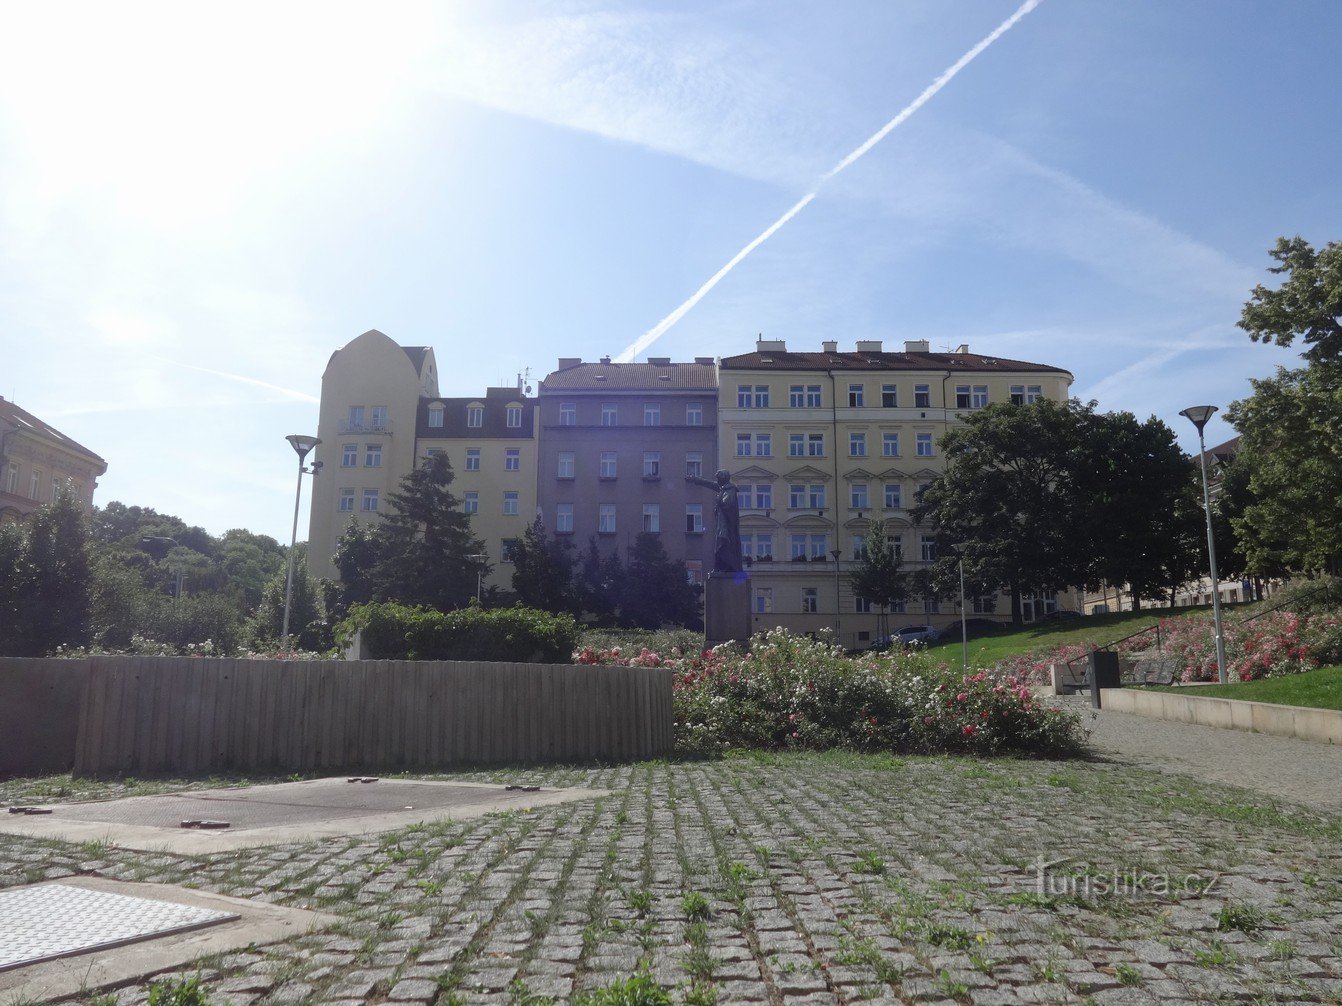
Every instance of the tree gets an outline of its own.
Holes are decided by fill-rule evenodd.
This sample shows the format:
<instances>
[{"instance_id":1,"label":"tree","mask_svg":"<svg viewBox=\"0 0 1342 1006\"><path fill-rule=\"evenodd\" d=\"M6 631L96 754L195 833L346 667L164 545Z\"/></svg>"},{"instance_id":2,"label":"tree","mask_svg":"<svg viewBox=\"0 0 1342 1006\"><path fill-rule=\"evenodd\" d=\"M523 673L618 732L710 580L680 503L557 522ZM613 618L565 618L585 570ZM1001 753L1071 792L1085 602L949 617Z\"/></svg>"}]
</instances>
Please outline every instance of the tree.
<instances>
[{"instance_id":1,"label":"tree","mask_svg":"<svg viewBox=\"0 0 1342 1006\"><path fill-rule=\"evenodd\" d=\"M367 575L374 599L424 605L445 611L465 606L476 593L478 574L488 571L488 562L474 557L483 553L484 543L472 535L470 520L449 488L454 476L447 454L435 454L403 478L398 491L387 496L387 509L372 531L363 560L372 560ZM348 554L342 559L338 548L337 565L349 559Z\"/></svg>"},{"instance_id":2,"label":"tree","mask_svg":"<svg viewBox=\"0 0 1342 1006\"><path fill-rule=\"evenodd\" d=\"M854 594L880 606L880 635L886 635L886 620L889 609L906 600L909 595L909 578L902 568L902 555L887 538L887 525L882 519L875 519L869 524L863 553L848 580Z\"/></svg>"},{"instance_id":3,"label":"tree","mask_svg":"<svg viewBox=\"0 0 1342 1006\"><path fill-rule=\"evenodd\" d=\"M340 612L337 617L344 617L344 611L355 604L366 603L374 599L376 591L372 575L379 556L379 546L373 525L362 523L356 517L349 525L336 544L332 560L339 573L340 578L338 588ZM337 615L328 604L328 613Z\"/></svg>"},{"instance_id":4,"label":"tree","mask_svg":"<svg viewBox=\"0 0 1342 1006\"><path fill-rule=\"evenodd\" d=\"M1278 289L1270 290L1260 284L1253 289L1250 301L1245 304L1239 325L1255 341L1272 342L1280 346L1290 346L1298 334L1309 347L1302 355L1310 365L1342 363L1342 244L1331 242L1318 252L1300 236L1280 239L1269 255L1280 264L1269 268L1270 272L1288 277Z\"/></svg>"},{"instance_id":5,"label":"tree","mask_svg":"<svg viewBox=\"0 0 1342 1006\"><path fill-rule=\"evenodd\" d=\"M308 572L305 547L300 543L303 554L295 557L290 605L290 633L299 649L318 650L329 648L325 630L327 622L320 588ZM252 622L253 637L256 642L264 644L276 643L282 636L287 576L287 567L276 572L265 586L262 598Z\"/></svg>"},{"instance_id":6,"label":"tree","mask_svg":"<svg viewBox=\"0 0 1342 1006\"><path fill-rule=\"evenodd\" d=\"M583 553L577 578L580 600L583 610L589 614L595 624L605 626L615 624L620 605L621 592L625 581L625 571L617 548L608 556L601 556L595 537L591 537L587 548Z\"/></svg>"},{"instance_id":7,"label":"tree","mask_svg":"<svg viewBox=\"0 0 1342 1006\"><path fill-rule=\"evenodd\" d=\"M700 589L689 581L685 563L668 559L659 535L642 531L635 539L624 576L624 588L621 592L620 618L621 624L654 630L667 625L701 628L700 605Z\"/></svg>"},{"instance_id":8,"label":"tree","mask_svg":"<svg viewBox=\"0 0 1342 1006\"><path fill-rule=\"evenodd\" d=\"M519 601L526 606L556 613L579 613L580 606L575 585L571 541L549 536L539 515L525 530L514 551L512 585Z\"/></svg>"},{"instance_id":9,"label":"tree","mask_svg":"<svg viewBox=\"0 0 1342 1006\"><path fill-rule=\"evenodd\" d=\"M20 653L23 647L23 599L29 578L25 537L21 524L3 523L0 527L0 655L11 655Z\"/></svg>"},{"instance_id":10,"label":"tree","mask_svg":"<svg viewBox=\"0 0 1342 1006\"><path fill-rule=\"evenodd\" d=\"M60 646L81 647L90 641L90 579L88 530L81 504L71 493L61 492L53 502L35 510L26 521L17 549L11 532L0 547L4 560L11 563L17 613L8 643L9 652L21 656L45 656ZM10 571L0 570L0 577Z\"/></svg>"},{"instance_id":11,"label":"tree","mask_svg":"<svg viewBox=\"0 0 1342 1006\"><path fill-rule=\"evenodd\" d=\"M946 458L944 474L931 484L912 514L916 523L929 520L937 538L937 559L928 574L935 592L958 592L958 561L963 560L967 591L976 595L1006 589L1012 596L1012 621L1021 622L1023 594L1064 589L1085 581L1089 558L1077 543L1083 539L1081 514L1084 503L1073 488L1077 467L1087 450L1085 422L1094 410L1075 401L1060 403L1042 399L1029 405L993 404L968 416L963 425L948 432L940 442Z\"/></svg>"}]
</instances>

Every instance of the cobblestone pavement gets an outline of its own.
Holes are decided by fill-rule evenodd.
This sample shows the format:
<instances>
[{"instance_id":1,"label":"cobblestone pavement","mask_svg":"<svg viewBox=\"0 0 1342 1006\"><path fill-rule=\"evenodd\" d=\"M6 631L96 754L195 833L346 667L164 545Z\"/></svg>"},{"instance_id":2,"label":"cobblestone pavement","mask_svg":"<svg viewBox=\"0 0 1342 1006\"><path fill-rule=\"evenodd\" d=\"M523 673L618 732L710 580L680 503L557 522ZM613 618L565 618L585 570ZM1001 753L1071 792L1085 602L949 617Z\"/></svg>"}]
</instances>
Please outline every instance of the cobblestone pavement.
<instances>
[{"instance_id":1,"label":"cobblestone pavement","mask_svg":"<svg viewBox=\"0 0 1342 1006\"><path fill-rule=\"evenodd\" d=\"M0 836L0 887L87 871L132 880L186 883L222 893L332 912L344 920L337 930L202 961L193 971L218 1006L294 1003L542 1003L609 986L644 968L680 1002L1027 1004L1052 1001L1112 1004L1219 1002L1342 1003L1342 819L1318 810L1278 805L1253 794L1104 763L910 759L847 755L759 755L714 761L461 773L458 779L594 786L615 791L603 799L370 836L194 858ZM122 1006L146 1002L147 982L116 991ZM20 784L3 784L0 800L32 794ZM1040 873L1037 860L1065 860Z\"/></svg>"}]
</instances>

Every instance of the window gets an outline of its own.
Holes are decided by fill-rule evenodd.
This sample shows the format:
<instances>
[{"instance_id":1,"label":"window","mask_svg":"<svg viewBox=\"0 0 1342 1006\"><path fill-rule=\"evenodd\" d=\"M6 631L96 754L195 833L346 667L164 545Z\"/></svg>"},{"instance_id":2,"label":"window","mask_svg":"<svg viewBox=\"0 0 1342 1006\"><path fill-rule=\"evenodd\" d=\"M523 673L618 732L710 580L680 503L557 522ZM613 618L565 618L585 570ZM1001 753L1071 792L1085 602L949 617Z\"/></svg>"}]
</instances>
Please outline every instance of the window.
<instances>
[{"instance_id":1,"label":"window","mask_svg":"<svg viewBox=\"0 0 1342 1006\"><path fill-rule=\"evenodd\" d=\"M1011 403L1017 405L1032 404L1042 398L1042 385L1012 385L1011 390Z\"/></svg>"},{"instance_id":2,"label":"window","mask_svg":"<svg viewBox=\"0 0 1342 1006\"><path fill-rule=\"evenodd\" d=\"M685 566L687 582L692 585L701 585L703 582L702 562L698 560L685 560Z\"/></svg>"},{"instance_id":3,"label":"window","mask_svg":"<svg viewBox=\"0 0 1342 1006\"><path fill-rule=\"evenodd\" d=\"M789 434L788 447L788 455L791 457L801 457L805 455L805 438L804 434Z\"/></svg>"},{"instance_id":4,"label":"window","mask_svg":"<svg viewBox=\"0 0 1342 1006\"><path fill-rule=\"evenodd\" d=\"M803 533L794 533L789 536L790 548L790 556L794 561L806 559L807 539L807 535Z\"/></svg>"},{"instance_id":5,"label":"window","mask_svg":"<svg viewBox=\"0 0 1342 1006\"><path fill-rule=\"evenodd\" d=\"M801 609L803 613L818 613L818 588L812 587L803 587L801 590Z\"/></svg>"},{"instance_id":6,"label":"window","mask_svg":"<svg viewBox=\"0 0 1342 1006\"><path fill-rule=\"evenodd\" d=\"M808 385L806 389L806 406L809 408L821 408L821 385Z\"/></svg>"},{"instance_id":7,"label":"window","mask_svg":"<svg viewBox=\"0 0 1342 1006\"><path fill-rule=\"evenodd\" d=\"M870 613L872 610L872 604L869 598L858 596L854 596L854 611L857 613Z\"/></svg>"},{"instance_id":8,"label":"window","mask_svg":"<svg viewBox=\"0 0 1342 1006\"><path fill-rule=\"evenodd\" d=\"M442 428L444 424L444 407L440 404L436 404L429 407L428 412L428 426L431 428Z\"/></svg>"},{"instance_id":9,"label":"window","mask_svg":"<svg viewBox=\"0 0 1342 1006\"><path fill-rule=\"evenodd\" d=\"M755 509L767 510L772 508L772 484L760 484L755 487Z\"/></svg>"},{"instance_id":10,"label":"window","mask_svg":"<svg viewBox=\"0 0 1342 1006\"><path fill-rule=\"evenodd\" d=\"M613 403L603 403L601 407L601 425L607 427L612 427L617 425L618 419L618 412L617 405Z\"/></svg>"},{"instance_id":11,"label":"window","mask_svg":"<svg viewBox=\"0 0 1342 1006\"><path fill-rule=\"evenodd\" d=\"M644 452L642 460L642 475L645 480L653 480L660 479L660 452Z\"/></svg>"},{"instance_id":12,"label":"window","mask_svg":"<svg viewBox=\"0 0 1342 1006\"><path fill-rule=\"evenodd\" d=\"M560 422L561 426L576 426L576 403L561 403L559 408Z\"/></svg>"},{"instance_id":13,"label":"window","mask_svg":"<svg viewBox=\"0 0 1342 1006\"><path fill-rule=\"evenodd\" d=\"M445 450L438 448L430 448L426 450L426 455L423 462L426 466L437 456L445 454Z\"/></svg>"},{"instance_id":14,"label":"window","mask_svg":"<svg viewBox=\"0 0 1342 1006\"><path fill-rule=\"evenodd\" d=\"M40 485L42 474L41 470L34 470L31 475L30 482L30 489L29 494L30 498L35 500L39 498Z\"/></svg>"},{"instance_id":15,"label":"window","mask_svg":"<svg viewBox=\"0 0 1342 1006\"><path fill-rule=\"evenodd\" d=\"M657 426L661 425L661 409L659 404L652 403L644 404L644 426Z\"/></svg>"},{"instance_id":16,"label":"window","mask_svg":"<svg viewBox=\"0 0 1342 1006\"><path fill-rule=\"evenodd\" d=\"M920 433L916 435L916 455L920 457L929 457L933 456L933 435L930 433Z\"/></svg>"},{"instance_id":17,"label":"window","mask_svg":"<svg viewBox=\"0 0 1342 1006\"><path fill-rule=\"evenodd\" d=\"M349 413L348 426L351 431L356 431L361 430L364 425L365 415L365 410L363 406L349 406Z\"/></svg>"},{"instance_id":18,"label":"window","mask_svg":"<svg viewBox=\"0 0 1342 1006\"><path fill-rule=\"evenodd\" d=\"M387 416L388 410L386 406L375 406L371 408L371 427L376 430L381 430L387 428Z\"/></svg>"},{"instance_id":19,"label":"window","mask_svg":"<svg viewBox=\"0 0 1342 1006\"><path fill-rule=\"evenodd\" d=\"M804 385L791 385L789 389L789 408L800 408L804 407Z\"/></svg>"},{"instance_id":20,"label":"window","mask_svg":"<svg viewBox=\"0 0 1342 1006\"><path fill-rule=\"evenodd\" d=\"M342 444L342 459L341 463L342 467L352 467L357 466L358 456L358 449L357 444L351 443Z\"/></svg>"},{"instance_id":21,"label":"window","mask_svg":"<svg viewBox=\"0 0 1342 1006\"><path fill-rule=\"evenodd\" d=\"M617 477L617 456L615 451L605 451L600 453L599 460L599 478L604 479L613 479Z\"/></svg>"},{"instance_id":22,"label":"window","mask_svg":"<svg viewBox=\"0 0 1342 1006\"><path fill-rule=\"evenodd\" d=\"M752 404L752 386L747 384L737 386L737 407L743 409L750 408Z\"/></svg>"},{"instance_id":23,"label":"window","mask_svg":"<svg viewBox=\"0 0 1342 1006\"><path fill-rule=\"evenodd\" d=\"M685 457L685 475L695 477L701 477L703 464L702 453L698 452L688 452Z\"/></svg>"},{"instance_id":24,"label":"window","mask_svg":"<svg viewBox=\"0 0 1342 1006\"><path fill-rule=\"evenodd\" d=\"M853 534L851 538L854 560L860 561L866 559L866 536L859 534Z\"/></svg>"},{"instance_id":25,"label":"window","mask_svg":"<svg viewBox=\"0 0 1342 1006\"><path fill-rule=\"evenodd\" d=\"M463 493L463 511L468 514L473 514L479 511L479 491L467 491Z\"/></svg>"},{"instance_id":26,"label":"window","mask_svg":"<svg viewBox=\"0 0 1342 1006\"><path fill-rule=\"evenodd\" d=\"M970 402L970 385L956 385L956 409L968 409L971 407Z\"/></svg>"},{"instance_id":27,"label":"window","mask_svg":"<svg viewBox=\"0 0 1342 1006\"><path fill-rule=\"evenodd\" d=\"M368 468L378 468L382 466L382 446L379 444L367 444L365 447L365 455L364 466Z\"/></svg>"},{"instance_id":28,"label":"window","mask_svg":"<svg viewBox=\"0 0 1342 1006\"><path fill-rule=\"evenodd\" d=\"M892 535L887 535L886 541L894 556L901 559L903 558L902 541L902 534L896 534Z\"/></svg>"},{"instance_id":29,"label":"window","mask_svg":"<svg viewBox=\"0 0 1342 1006\"><path fill-rule=\"evenodd\" d=\"M882 455L885 457L898 457L900 453L899 448L899 433L882 433Z\"/></svg>"},{"instance_id":30,"label":"window","mask_svg":"<svg viewBox=\"0 0 1342 1006\"><path fill-rule=\"evenodd\" d=\"M503 494L503 500L502 513L506 515L514 516L519 514L519 493L516 491L505 491Z\"/></svg>"},{"instance_id":31,"label":"window","mask_svg":"<svg viewBox=\"0 0 1342 1006\"><path fill-rule=\"evenodd\" d=\"M354 488L342 488L340 491L339 506L339 512L353 512L355 509L355 502L356 494Z\"/></svg>"},{"instance_id":32,"label":"window","mask_svg":"<svg viewBox=\"0 0 1342 1006\"><path fill-rule=\"evenodd\" d=\"M866 437L865 433L855 432L850 434L850 456L855 457L866 457Z\"/></svg>"},{"instance_id":33,"label":"window","mask_svg":"<svg viewBox=\"0 0 1342 1006\"><path fill-rule=\"evenodd\" d=\"M930 407L930 385L926 384L917 384L915 387L915 402L914 404L916 408L926 408Z\"/></svg>"},{"instance_id":34,"label":"window","mask_svg":"<svg viewBox=\"0 0 1342 1006\"><path fill-rule=\"evenodd\" d=\"M915 491L915 503L920 504L922 503L925 493L931 486L931 482L921 482L917 484Z\"/></svg>"},{"instance_id":35,"label":"window","mask_svg":"<svg viewBox=\"0 0 1342 1006\"><path fill-rule=\"evenodd\" d=\"M612 502L599 504L597 531L601 534L614 534L616 530L616 506Z\"/></svg>"},{"instance_id":36,"label":"window","mask_svg":"<svg viewBox=\"0 0 1342 1006\"><path fill-rule=\"evenodd\" d=\"M769 389L767 385L756 385L754 391L753 408L768 408L770 403L769 398Z\"/></svg>"},{"instance_id":37,"label":"window","mask_svg":"<svg viewBox=\"0 0 1342 1006\"><path fill-rule=\"evenodd\" d=\"M850 507L854 509L864 510L869 507L868 486L865 484L852 484L850 491Z\"/></svg>"},{"instance_id":38,"label":"window","mask_svg":"<svg viewBox=\"0 0 1342 1006\"><path fill-rule=\"evenodd\" d=\"M891 613L902 614L906 613L907 609L907 602L901 599L891 604L889 610Z\"/></svg>"},{"instance_id":39,"label":"window","mask_svg":"<svg viewBox=\"0 0 1342 1006\"><path fill-rule=\"evenodd\" d=\"M483 407L477 405L467 406L467 420L466 424L468 428L481 428L483 425Z\"/></svg>"},{"instance_id":40,"label":"window","mask_svg":"<svg viewBox=\"0 0 1342 1006\"><path fill-rule=\"evenodd\" d=\"M737 498L738 510L746 510L750 508L752 497L751 486L747 485L738 486Z\"/></svg>"},{"instance_id":41,"label":"window","mask_svg":"<svg viewBox=\"0 0 1342 1006\"><path fill-rule=\"evenodd\" d=\"M518 552L519 544L517 539L509 538L501 539L501 561L509 563L515 563Z\"/></svg>"},{"instance_id":42,"label":"window","mask_svg":"<svg viewBox=\"0 0 1342 1006\"><path fill-rule=\"evenodd\" d=\"M984 408L989 404L988 393L988 387L985 385L975 385L972 390L971 403L972 408L979 409Z\"/></svg>"},{"instance_id":43,"label":"window","mask_svg":"<svg viewBox=\"0 0 1342 1006\"><path fill-rule=\"evenodd\" d=\"M997 596L992 594L974 597L972 610L976 614L992 614L996 612L997 602Z\"/></svg>"},{"instance_id":44,"label":"window","mask_svg":"<svg viewBox=\"0 0 1342 1006\"><path fill-rule=\"evenodd\" d=\"M752 443L752 438L750 433L738 433L735 438L736 442L736 457L748 457L751 455Z\"/></svg>"},{"instance_id":45,"label":"window","mask_svg":"<svg viewBox=\"0 0 1342 1006\"><path fill-rule=\"evenodd\" d=\"M7 466L5 476L5 491L12 494L17 494L18 472L18 467L12 464Z\"/></svg>"},{"instance_id":46,"label":"window","mask_svg":"<svg viewBox=\"0 0 1342 1006\"><path fill-rule=\"evenodd\" d=\"M902 508L902 486L899 484L884 484L884 498L883 503L885 509L898 509Z\"/></svg>"},{"instance_id":47,"label":"window","mask_svg":"<svg viewBox=\"0 0 1342 1006\"><path fill-rule=\"evenodd\" d=\"M556 533L571 534L574 530L574 503L558 503L556 511Z\"/></svg>"},{"instance_id":48,"label":"window","mask_svg":"<svg viewBox=\"0 0 1342 1006\"><path fill-rule=\"evenodd\" d=\"M825 485L810 485L808 492L808 507L822 510L826 505Z\"/></svg>"},{"instance_id":49,"label":"window","mask_svg":"<svg viewBox=\"0 0 1342 1006\"><path fill-rule=\"evenodd\" d=\"M465 471L479 471L481 466L481 450L477 448L469 448L466 450Z\"/></svg>"},{"instance_id":50,"label":"window","mask_svg":"<svg viewBox=\"0 0 1342 1006\"><path fill-rule=\"evenodd\" d=\"M575 476L575 456L573 452L560 452L557 456L557 477L561 479L573 479Z\"/></svg>"},{"instance_id":51,"label":"window","mask_svg":"<svg viewBox=\"0 0 1342 1006\"><path fill-rule=\"evenodd\" d=\"M813 534L809 535L810 555L811 559L824 559L827 554L827 548L828 540L826 534Z\"/></svg>"},{"instance_id":52,"label":"window","mask_svg":"<svg viewBox=\"0 0 1342 1006\"><path fill-rule=\"evenodd\" d=\"M848 390L848 403L850 407L861 408L864 404L864 386L861 384L850 384Z\"/></svg>"},{"instance_id":53,"label":"window","mask_svg":"<svg viewBox=\"0 0 1342 1006\"><path fill-rule=\"evenodd\" d=\"M882 408L892 408L897 407L897 387L893 384L884 384L882 387Z\"/></svg>"},{"instance_id":54,"label":"window","mask_svg":"<svg viewBox=\"0 0 1342 1006\"><path fill-rule=\"evenodd\" d=\"M956 409L977 409L985 407L988 403L988 389L986 385L956 385Z\"/></svg>"},{"instance_id":55,"label":"window","mask_svg":"<svg viewBox=\"0 0 1342 1006\"><path fill-rule=\"evenodd\" d=\"M505 471L520 471L520 449L505 449Z\"/></svg>"},{"instance_id":56,"label":"window","mask_svg":"<svg viewBox=\"0 0 1342 1006\"><path fill-rule=\"evenodd\" d=\"M771 456L771 434L765 433L758 433L754 435L754 456L767 457Z\"/></svg>"},{"instance_id":57,"label":"window","mask_svg":"<svg viewBox=\"0 0 1342 1006\"><path fill-rule=\"evenodd\" d=\"M933 562L936 558L936 541L934 537L928 536L920 536L920 560L923 562Z\"/></svg>"},{"instance_id":58,"label":"window","mask_svg":"<svg viewBox=\"0 0 1342 1006\"><path fill-rule=\"evenodd\" d=\"M759 614L768 614L773 612L773 588L769 587L757 587L755 595L755 612Z\"/></svg>"},{"instance_id":59,"label":"window","mask_svg":"<svg viewBox=\"0 0 1342 1006\"><path fill-rule=\"evenodd\" d=\"M825 453L823 433L812 433L807 435L807 450L808 456L817 457L823 457Z\"/></svg>"},{"instance_id":60,"label":"window","mask_svg":"<svg viewBox=\"0 0 1342 1006\"><path fill-rule=\"evenodd\" d=\"M522 407L509 405L506 409L506 426L509 428L520 428L522 424Z\"/></svg>"},{"instance_id":61,"label":"window","mask_svg":"<svg viewBox=\"0 0 1342 1006\"><path fill-rule=\"evenodd\" d=\"M925 614L936 614L940 613L939 599L932 597L927 597L923 599L923 609Z\"/></svg>"},{"instance_id":62,"label":"window","mask_svg":"<svg viewBox=\"0 0 1342 1006\"><path fill-rule=\"evenodd\" d=\"M687 533L702 533L704 529L703 520L703 504L687 504L685 511L685 529Z\"/></svg>"},{"instance_id":63,"label":"window","mask_svg":"<svg viewBox=\"0 0 1342 1006\"><path fill-rule=\"evenodd\" d=\"M742 534L742 556L768 561L772 561L773 555L773 535L766 533L758 534Z\"/></svg>"},{"instance_id":64,"label":"window","mask_svg":"<svg viewBox=\"0 0 1342 1006\"><path fill-rule=\"evenodd\" d=\"M686 407L686 425L693 426L703 426L703 407L702 403L689 403Z\"/></svg>"},{"instance_id":65,"label":"window","mask_svg":"<svg viewBox=\"0 0 1342 1006\"><path fill-rule=\"evenodd\" d=\"M379 489L364 489L362 499L362 510L365 512L378 512Z\"/></svg>"},{"instance_id":66,"label":"window","mask_svg":"<svg viewBox=\"0 0 1342 1006\"><path fill-rule=\"evenodd\" d=\"M660 505L655 503L644 503L642 507L642 531L650 533L660 533Z\"/></svg>"},{"instance_id":67,"label":"window","mask_svg":"<svg viewBox=\"0 0 1342 1006\"><path fill-rule=\"evenodd\" d=\"M789 509L799 509L805 507L805 497L806 487L802 485L793 484L789 486Z\"/></svg>"}]
</instances>

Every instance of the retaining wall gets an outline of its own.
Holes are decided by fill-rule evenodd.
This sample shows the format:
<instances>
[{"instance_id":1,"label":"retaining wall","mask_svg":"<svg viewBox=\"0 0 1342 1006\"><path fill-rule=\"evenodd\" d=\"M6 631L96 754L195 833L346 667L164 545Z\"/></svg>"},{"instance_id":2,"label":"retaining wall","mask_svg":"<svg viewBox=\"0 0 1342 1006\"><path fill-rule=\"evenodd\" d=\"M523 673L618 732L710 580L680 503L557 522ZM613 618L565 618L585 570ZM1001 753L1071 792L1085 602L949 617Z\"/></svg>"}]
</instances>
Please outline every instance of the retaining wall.
<instances>
[{"instance_id":1,"label":"retaining wall","mask_svg":"<svg viewBox=\"0 0 1342 1006\"><path fill-rule=\"evenodd\" d=\"M1244 730L1334 744L1342 744L1342 712L1331 710L1281 705L1241 700L1124 688L1102 690L1101 706L1104 710L1134 713L1147 716L1224 728Z\"/></svg>"}]
</instances>

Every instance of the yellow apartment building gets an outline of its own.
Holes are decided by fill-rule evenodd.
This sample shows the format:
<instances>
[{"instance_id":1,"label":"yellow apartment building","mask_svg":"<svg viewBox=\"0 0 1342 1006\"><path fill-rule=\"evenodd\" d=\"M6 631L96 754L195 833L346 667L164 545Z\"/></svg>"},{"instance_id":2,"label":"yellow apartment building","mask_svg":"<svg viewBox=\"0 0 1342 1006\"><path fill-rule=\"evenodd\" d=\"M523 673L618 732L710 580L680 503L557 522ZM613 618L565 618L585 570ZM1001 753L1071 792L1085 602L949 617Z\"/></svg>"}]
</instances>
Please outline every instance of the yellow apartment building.
<instances>
[{"instance_id":1,"label":"yellow apartment building","mask_svg":"<svg viewBox=\"0 0 1342 1006\"><path fill-rule=\"evenodd\" d=\"M106 473L107 463L98 455L72 440L50 425L12 402L0 396L0 523L18 522L42 505L52 502L62 487L72 493L90 511L98 477Z\"/></svg>"},{"instance_id":2,"label":"yellow apartment building","mask_svg":"<svg viewBox=\"0 0 1342 1006\"><path fill-rule=\"evenodd\" d=\"M916 525L909 516L923 488L942 472L939 439L961 416L995 402L1066 401L1073 377L1058 367L973 354L963 345L953 352L931 353L926 341L906 342L901 352L886 352L879 341L858 341L854 350L839 352L836 341L823 342L821 352L790 352L783 341L759 340L755 352L722 359L719 364L718 454L739 490L742 548L749 563L755 631L780 625L801 633L830 628L847 648L865 647L877 636L878 608L852 593L847 582L873 519L884 518L889 536L903 553L905 570L916 570L934 559L936 543L930 529ZM926 623L945 629L959 617L954 603L915 597L889 619L891 627ZM1010 602L991 596L968 601L969 614L1008 620ZM1056 597L1026 598L1026 619L1040 617L1058 605Z\"/></svg>"}]
</instances>

